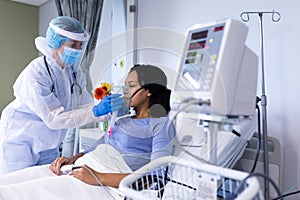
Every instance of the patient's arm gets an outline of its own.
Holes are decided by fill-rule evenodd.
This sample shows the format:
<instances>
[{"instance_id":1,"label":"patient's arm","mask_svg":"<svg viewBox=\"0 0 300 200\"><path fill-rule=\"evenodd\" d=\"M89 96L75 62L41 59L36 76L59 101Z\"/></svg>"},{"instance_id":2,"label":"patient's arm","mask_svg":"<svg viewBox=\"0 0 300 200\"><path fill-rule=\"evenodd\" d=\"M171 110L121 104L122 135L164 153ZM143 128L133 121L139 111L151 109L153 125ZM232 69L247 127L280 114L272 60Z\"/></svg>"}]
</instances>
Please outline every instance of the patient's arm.
<instances>
[{"instance_id":1,"label":"patient's arm","mask_svg":"<svg viewBox=\"0 0 300 200\"><path fill-rule=\"evenodd\" d=\"M93 185L99 185L115 187L117 188L118 187L121 180L129 174L111 173L101 173L94 170L88 166L86 165L83 166L85 167L75 169L69 174L80 180L88 184ZM96 178L92 175L94 174L96 177ZM100 185L98 182L98 181L101 183ZM98 180L95 179L97 178Z\"/></svg>"},{"instance_id":2,"label":"patient's arm","mask_svg":"<svg viewBox=\"0 0 300 200\"><path fill-rule=\"evenodd\" d=\"M78 154L70 158L62 157L57 157L56 160L51 163L50 167L49 167L51 171L57 175L60 175L60 170L63 165L73 164L78 158L83 156L85 154L83 153L78 153Z\"/></svg>"}]
</instances>

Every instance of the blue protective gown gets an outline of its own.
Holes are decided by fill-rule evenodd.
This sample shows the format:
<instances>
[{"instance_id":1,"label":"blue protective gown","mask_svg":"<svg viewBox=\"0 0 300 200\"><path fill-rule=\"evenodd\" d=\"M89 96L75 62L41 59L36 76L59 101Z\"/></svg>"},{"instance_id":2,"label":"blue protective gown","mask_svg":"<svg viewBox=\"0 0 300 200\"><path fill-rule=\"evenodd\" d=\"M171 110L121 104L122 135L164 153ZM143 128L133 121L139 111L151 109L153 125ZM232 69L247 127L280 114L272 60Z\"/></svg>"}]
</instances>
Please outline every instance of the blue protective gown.
<instances>
[{"instance_id":1,"label":"blue protective gown","mask_svg":"<svg viewBox=\"0 0 300 200\"><path fill-rule=\"evenodd\" d=\"M163 156L168 156L172 154L172 147L170 139L174 137L175 132L173 127L170 128L170 133L168 134L166 133L166 129L168 122L168 117L135 119L129 117L118 119L114 127L112 134L108 140L109 144L110 144L120 152L125 161L130 168L134 171L151 161ZM101 138L90 151L96 148L97 145L106 142L104 138Z\"/></svg>"},{"instance_id":2,"label":"blue protective gown","mask_svg":"<svg viewBox=\"0 0 300 200\"><path fill-rule=\"evenodd\" d=\"M65 136L67 128L72 128L81 126L94 121L99 121L99 118L95 118L92 113L93 104L91 95L87 91L85 85L85 79L81 70L79 69L76 74L77 83L82 87L82 95L80 96L77 88L71 97L70 88L74 81L71 67L63 69L56 63L54 59L46 57L51 73L50 77L44 62L43 57L38 57L31 62L21 73L13 86L15 99L3 110L0 123L0 174L21 169L29 166L50 163L59 155L59 146L62 142ZM74 102L78 105L79 101L83 106L79 109L72 111L72 107ZM53 83L56 91L51 93L51 87Z\"/></svg>"}]
</instances>

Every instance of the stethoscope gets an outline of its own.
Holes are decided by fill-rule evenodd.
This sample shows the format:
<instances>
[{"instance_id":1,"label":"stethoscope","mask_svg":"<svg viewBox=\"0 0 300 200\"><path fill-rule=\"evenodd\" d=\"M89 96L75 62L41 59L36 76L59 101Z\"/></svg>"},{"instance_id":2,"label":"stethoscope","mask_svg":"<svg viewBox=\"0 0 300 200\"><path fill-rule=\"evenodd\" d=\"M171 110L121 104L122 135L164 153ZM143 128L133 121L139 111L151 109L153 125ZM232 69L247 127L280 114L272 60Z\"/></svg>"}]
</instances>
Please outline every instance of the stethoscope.
<instances>
[{"instance_id":1,"label":"stethoscope","mask_svg":"<svg viewBox=\"0 0 300 200\"><path fill-rule=\"evenodd\" d=\"M73 84L71 86L70 91L71 89L71 93L72 95L75 91L75 88L77 88L79 93L79 96L83 95L82 94L82 89L80 85L78 84L76 76L76 72L73 72ZM44 57L44 62L46 66L47 70L52 82L51 88L50 88L54 95L57 97L57 93L56 93L54 85L54 81L50 71L49 66L46 60L46 58L44 55L43 59Z\"/></svg>"}]
</instances>

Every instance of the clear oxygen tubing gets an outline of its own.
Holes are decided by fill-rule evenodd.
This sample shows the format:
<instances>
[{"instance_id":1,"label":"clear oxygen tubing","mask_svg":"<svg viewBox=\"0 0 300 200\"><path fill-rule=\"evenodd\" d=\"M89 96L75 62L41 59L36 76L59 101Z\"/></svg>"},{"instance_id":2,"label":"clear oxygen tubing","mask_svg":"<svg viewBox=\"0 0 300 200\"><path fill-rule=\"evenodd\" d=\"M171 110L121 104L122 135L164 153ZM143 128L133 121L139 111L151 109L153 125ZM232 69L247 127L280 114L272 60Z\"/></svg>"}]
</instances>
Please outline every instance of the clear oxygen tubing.
<instances>
[{"instance_id":1,"label":"clear oxygen tubing","mask_svg":"<svg viewBox=\"0 0 300 200\"><path fill-rule=\"evenodd\" d=\"M112 116L109 122L108 129L106 135L106 144L109 145L111 145L110 144L109 140L113 130L113 128L117 119L117 117L118 111L114 111L112 114ZM139 156L137 157L148 159L150 162L151 158L144 156L128 153L126 154L120 154L123 156L135 156L133 157ZM133 107L130 107L129 112L129 114L122 117L131 116L135 116L136 114L136 113ZM140 90L144 89L145 88L141 87L133 93L130 97L130 99L137 94ZM106 147L106 151L108 155L112 158L114 158L114 155L111 154L107 148ZM120 168L119 171L121 171ZM130 103L129 104L130 106Z\"/></svg>"},{"instance_id":2,"label":"clear oxygen tubing","mask_svg":"<svg viewBox=\"0 0 300 200\"><path fill-rule=\"evenodd\" d=\"M177 110L175 114L170 119L168 122L166 129L166 132L169 139L173 145L173 146L178 148L183 151L183 152L200 161L201 162L205 163L210 164L209 162L197 156L196 156L188 151L181 147L178 141L176 136L175 136L173 140L172 137L170 134L170 127L172 126L173 122L177 117L177 115L183 111L188 107L192 105L197 105L208 104L209 106L210 102L208 101L204 101L200 99L197 99L189 98L182 101L186 103L186 105L181 108L182 109ZM176 135L176 133L174 134Z\"/></svg>"},{"instance_id":3,"label":"clear oxygen tubing","mask_svg":"<svg viewBox=\"0 0 300 200\"><path fill-rule=\"evenodd\" d=\"M113 111L111 117L110 122L109 120L108 128L106 134L106 142L107 144L112 133L113 129L114 126L117 118L118 112L119 111ZM115 87L113 83L111 83L113 89Z\"/></svg>"},{"instance_id":4,"label":"clear oxygen tubing","mask_svg":"<svg viewBox=\"0 0 300 200\"><path fill-rule=\"evenodd\" d=\"M112 114L112 116L109 122L107 133L107 138L106 142L108 143L110 137L112 133L113 129L114 126L117 118L118 111L114 111ZM131 95L130 99L142 89L144 88L142 87L140 88Z\"/></svg>"},{"instance_id":5,"label":"clear oxygen tubing","mask_svg":"<svg viewBox=\"0 0 300 200\"><path fill-rule=\"evenodd\" d=\"M113 111L111 119L110 119L108 128L107 133L107 138L109 139L112 133L113 129L114 126L117 118L118 111Z\"/></svg>"},{"instance_id":6,"label":"clear oxygen tubing","mask_svg":"<svg viewBox=\"0 0 300 200\"><path fill-rule=\"evenodd\" d=\"M102 187L107 194L112 197L112 199L116 200L115 199L117 198L113 198L115 197L110 193L109 188L104 186L93 172L93 171L88 168L84 166L82 167L84 168L91 174L98 184L98 185Z\"/></svg>"}]
</instances>

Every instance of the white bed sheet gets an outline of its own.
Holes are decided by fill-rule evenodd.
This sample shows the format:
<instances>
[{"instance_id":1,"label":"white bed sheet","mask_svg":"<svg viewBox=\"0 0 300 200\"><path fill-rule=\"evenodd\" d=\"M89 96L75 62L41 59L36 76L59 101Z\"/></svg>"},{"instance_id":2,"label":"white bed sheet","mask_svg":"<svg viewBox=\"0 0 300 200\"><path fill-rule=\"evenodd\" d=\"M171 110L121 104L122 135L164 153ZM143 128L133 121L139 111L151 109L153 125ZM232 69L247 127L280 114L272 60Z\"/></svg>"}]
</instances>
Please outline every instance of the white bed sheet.
<instances>
[{"instance_id":1,"label":"white bed sheet","mask_svg":"<svg viewBox=\"0 0 300 200\"><path fill-rule=\"evenodd\" d=\"M67 175L57 176L51 172L48 165L44 165L42 166L38 166L27 168L23 170L0 176L0 199L7 200L23 199L34 200L39 200L41 199L46 200L50 199L61 200L71 199L71 200L94 199L124 199L123 195L116 188L96 186L89 185L71 176ZM128 173L132 172L118 152L109 145L99 145L95 150L78 159L76 165L86 164L96 170L103 172L119 172Z\"/></svg>"}]
</instances>

